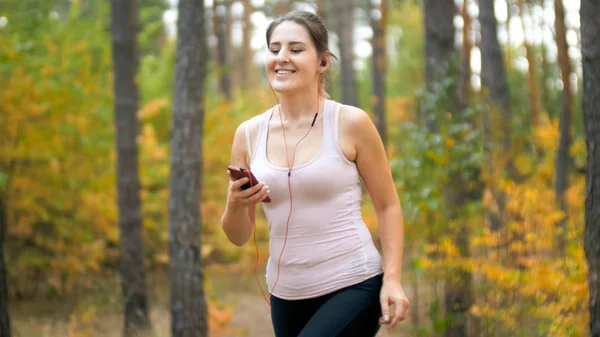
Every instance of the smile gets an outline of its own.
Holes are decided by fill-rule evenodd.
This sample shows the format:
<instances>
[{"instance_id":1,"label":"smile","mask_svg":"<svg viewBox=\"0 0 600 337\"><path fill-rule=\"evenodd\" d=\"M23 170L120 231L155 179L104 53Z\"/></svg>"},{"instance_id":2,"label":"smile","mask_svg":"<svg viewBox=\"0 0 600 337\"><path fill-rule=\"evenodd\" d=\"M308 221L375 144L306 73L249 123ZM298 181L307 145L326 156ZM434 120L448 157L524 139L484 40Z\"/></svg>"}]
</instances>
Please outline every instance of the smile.
<instances>
[{"instance_id":1,"label":"smile","mask_svg":"<svg viewBox=\"0 0 600 337\"><path fill-rule=\"evenodd\" d=\"M278 74L285 75L295 73L295 71L291 70L285 70L282 69L274 71Z\"/></svg>"}]
</instances>

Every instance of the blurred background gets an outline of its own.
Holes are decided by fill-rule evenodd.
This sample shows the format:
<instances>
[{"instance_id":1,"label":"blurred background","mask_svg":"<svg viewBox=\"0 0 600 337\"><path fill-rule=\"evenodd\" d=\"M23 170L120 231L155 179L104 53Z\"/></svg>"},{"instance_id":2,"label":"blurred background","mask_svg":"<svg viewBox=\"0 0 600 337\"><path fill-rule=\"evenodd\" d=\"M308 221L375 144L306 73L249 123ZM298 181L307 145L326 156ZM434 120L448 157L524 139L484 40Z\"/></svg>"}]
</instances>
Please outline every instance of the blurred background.
<instances>
[{"instance_id":1,"label":"blurred background","mask_svg":"<svg viewBox=\"0 0 600 337\"><path fill-rule=\"evenodd\" d=\"M269 310L254 279L255 247L252 241L240 248L229 243L219 227L229 181L225 173L234 132L240 123L276 104L264 73L266 27L272 19L294 8L319 13L329 28L331 49L338 59L333 66L328 90L334 100L360 107L370 114L384 141L405 216L404 285L412 305L411 317L391 332L382 331L379 336L587 336L588 312L587 266L583 249L585 165L585 146L581 109L581 59L579 1L565 0L315 0L205 0L205 47L200 52L206 63L201 138L201 254L211 336L273 336ZM5 265L5 295L13 336L121 336L123 332L123 301L121 291L119 211L117 192L117 149L110 2L102 0L3 0L0 5L0 229L0 243ZM139 156L140 224L144 244L133 248L141 251L152 336L169 336L170 326L168 264L170 153L175 83L178 5L176 0L137 0L136 67L130 68L138 89L136 139ZM259 209L256 238L260 260L257 274L262 283L269 230ZM375 241L379 245L376 215L365 192L363 213Z\"/></svg>"}]
</instances>

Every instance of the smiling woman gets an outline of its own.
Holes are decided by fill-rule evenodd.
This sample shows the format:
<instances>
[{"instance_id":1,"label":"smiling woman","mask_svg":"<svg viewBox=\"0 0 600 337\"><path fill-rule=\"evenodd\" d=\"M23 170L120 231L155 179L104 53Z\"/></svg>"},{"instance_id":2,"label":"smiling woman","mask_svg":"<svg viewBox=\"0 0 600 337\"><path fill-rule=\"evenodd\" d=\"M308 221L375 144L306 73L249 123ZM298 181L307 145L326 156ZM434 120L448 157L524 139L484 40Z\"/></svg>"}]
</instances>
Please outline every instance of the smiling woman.
<instances>
[{"instance_id":1,"label":"smiling woman","mask_svg":"<svg viewBox=\"0 0 600 337\"><path fill-rule=\"evenodd\" d=\"M243 246L250 238L254 227L255 204L270 196L271 202L262 204L270 228L269 257L266 275L270 298L265 298L271 307L273 327L277 337L338 336L375 336L381 324L389 324L390 328L407 317L409 304L400 283L403 240L402 212L381 139L368 115L358 108L330 100L326 90L326 73L334 56L328 48L328 31L320 18L310 12L292 11L272 22L265 33L269 50L265 68L270 85L279 103L267 111L241 124L234 135L231 157L231 166L248 168L260 182L243 190L248 178L235 180L228 170L230 181L226 207L222 219L223 230L232 243ZM377 250L361 215L361 177L369 192L378 216L384 260Z\"/></svg>"}]
</instances>

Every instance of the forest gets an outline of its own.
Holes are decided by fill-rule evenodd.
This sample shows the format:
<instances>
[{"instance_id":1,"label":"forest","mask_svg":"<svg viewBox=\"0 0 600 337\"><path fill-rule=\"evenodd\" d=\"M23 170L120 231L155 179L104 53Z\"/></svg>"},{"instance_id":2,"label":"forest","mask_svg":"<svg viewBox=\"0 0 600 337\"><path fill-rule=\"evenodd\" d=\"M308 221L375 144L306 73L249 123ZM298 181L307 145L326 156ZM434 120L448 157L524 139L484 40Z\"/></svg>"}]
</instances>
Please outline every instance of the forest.
<instances>
[{"instance_id":1,"label":"forest","mask_svg":"<svg viewBox=\"0 0 600 337\"><path fill-rule=\"evenodd\" d=\"M600 90L600 0L4 0L0 2L0 308L0 337L193 336L274 336L269 314L254 276L263 283L269 236L268 224L259 204L254 240L239 248L229 242L219 224L225 207L232 138L239 124L277 104L265 73L266 27L275 18L297 8L319 14L329 29L331 50L336 56L328 89L333 100L364 109L373 120L384 144L403 212L405 236L402 283L412 307L409 318L390 331L382 328L378 336L477 337L600 337ZM366 190L361 211L376 245L380 248L377 216Z\"/></svg>"}]
</instances>

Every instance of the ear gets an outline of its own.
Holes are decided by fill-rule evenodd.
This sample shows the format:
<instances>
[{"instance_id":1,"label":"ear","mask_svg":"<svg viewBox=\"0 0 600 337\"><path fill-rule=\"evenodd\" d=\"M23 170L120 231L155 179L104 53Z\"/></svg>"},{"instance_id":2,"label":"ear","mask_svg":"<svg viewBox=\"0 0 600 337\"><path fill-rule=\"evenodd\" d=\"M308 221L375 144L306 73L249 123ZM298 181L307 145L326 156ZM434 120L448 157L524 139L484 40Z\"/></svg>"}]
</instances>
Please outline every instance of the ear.
<instances>
[{"instance_id":1,"label":"ear","mask_svg":"<svg viewBox=\"0 0 600 337\"><path fill-rule=\"evenodd\" d=\"M329 67L331 58L330 55L324 55L322 59L321 60L319 71L321 73L325 72Z\"/></svg>"}]
</instances>

